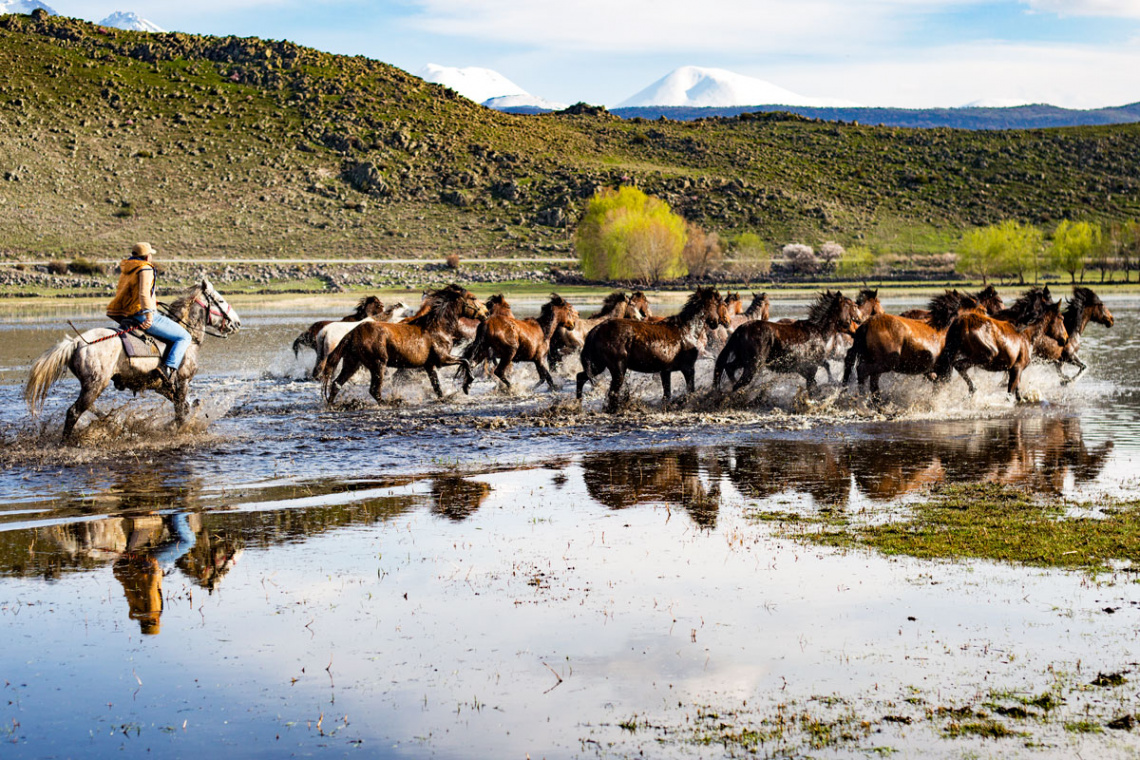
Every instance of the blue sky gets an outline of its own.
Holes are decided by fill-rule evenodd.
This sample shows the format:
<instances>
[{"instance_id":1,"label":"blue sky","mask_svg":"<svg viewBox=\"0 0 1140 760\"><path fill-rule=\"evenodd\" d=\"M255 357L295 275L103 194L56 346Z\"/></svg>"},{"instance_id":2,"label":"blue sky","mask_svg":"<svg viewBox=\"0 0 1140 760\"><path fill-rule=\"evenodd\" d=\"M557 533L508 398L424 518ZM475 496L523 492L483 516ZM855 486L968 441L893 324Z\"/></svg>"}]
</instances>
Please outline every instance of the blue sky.
<instances>
[{"instance_id":1,"label":"blue sky","mask_svg":"<svg viewBox=\"0 0 1140 760\"><path fill-rule=\"evenodd\" d=\"M290 40L332 52L370 56L414 72L428 63L493 68L533 94L557 101L614 105L681 65L717 67L764 79L804 95L847 99L866 105L914 107L955 106L982 99L1018 100L1084 108L1140 102L1140 0L734 0L405 0L401 1L335 0L47 0L58 13L97 21L115 10L132 11L167 29L209 34L232 34Z\"/></svg>"}]
</instances>

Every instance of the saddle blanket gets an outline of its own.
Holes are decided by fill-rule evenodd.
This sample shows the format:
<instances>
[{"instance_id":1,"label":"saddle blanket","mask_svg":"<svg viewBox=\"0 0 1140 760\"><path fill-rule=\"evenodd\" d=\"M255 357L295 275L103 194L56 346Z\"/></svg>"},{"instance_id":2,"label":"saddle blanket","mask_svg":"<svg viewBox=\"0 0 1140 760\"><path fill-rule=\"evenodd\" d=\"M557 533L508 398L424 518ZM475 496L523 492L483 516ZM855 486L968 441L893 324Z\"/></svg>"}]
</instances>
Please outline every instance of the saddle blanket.
<instances>
[{"instance_id":1,"label":"saddle blanket","mask_svg":"<svg viewBox=\"0 0 1140 760\"><path fill-rule=\"evenodd\" d=\"M151 358L160 357L164 354L165 346L151 336L139 331L124 333L120 336L124 350L129 358Z\"/></svg>"}]
</instances>

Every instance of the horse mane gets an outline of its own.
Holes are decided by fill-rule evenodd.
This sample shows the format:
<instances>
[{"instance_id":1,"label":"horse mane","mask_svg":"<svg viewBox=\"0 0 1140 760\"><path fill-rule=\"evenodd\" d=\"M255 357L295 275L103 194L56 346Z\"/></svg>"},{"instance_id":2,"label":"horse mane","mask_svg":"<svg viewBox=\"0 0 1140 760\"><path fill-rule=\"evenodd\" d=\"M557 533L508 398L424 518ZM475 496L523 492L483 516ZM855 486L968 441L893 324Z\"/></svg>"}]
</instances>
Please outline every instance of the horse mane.
<instances>
[{"instance_id":1,"label":"horse mane","mask_svg":"<svg viewBox=\"0 0 1140 760\"><path fill-rule=\"evenodd\" d=\"M732 292L725 295L724 302L727 304L742 301L738 292Z\"/></svg>"},{"instance_id":2,"label":"horse mane","mask_svg":"<svg viewBox=\"0 0 1140 760\"><path fill-rule=\"evenodd\" d=\"M810 307L808 315L804 321L818 328L825 328L844 298L839 290L833 292L829 290L819 294L814 304Z\"/></svg>"},{"instance_id":3,"label":"horse mane","mask_svg":"<svg viewBox=\"0 0 1140 760\"><path fill-rule=\"evenodd\" d=\"M1079 324L1085 308L1100 305L1102 300L1089 288L1082 286L1074 286L1072 295L1064 313L1066 328L1071 330L1070 324L1075 325Z\"/></svg>"},{"instance_id":4,"label":"horse mane","mask_svg":"<svg viewBox=\"0 0 1140 760\"><path fill-rule=\"evenodd\" d=\"M1046 285L1046 288L1036 287L1030 288L1015 301L1005 312L1012 317L1010 321L1016 324L1027 324L1039 318L1043 312L1042 307L1053 304Z\"/></svg>"},{"instance_id":5,"label":"horse mane","mask_svg":"<svg viewBox=\"0 0 1140 760\"><path fill-rule=\"evenodd\" d=\"M620 303L628 301L629 296L623 291L614 291L605 298L599 311L590 316L589 319L594 319L605 316L612 312L617 306Z\"/></svg>"},{"instance_id":6,"label":"horse mane","mask_svg":"<svg viewBox=\"0 0 1140 760\"><path fill-rule=\"evenodd\" d=\"M869 288L860 290L855 300L856 306L861 306L869 301L877 298L878 289L870 289Z\"/></svg>"},{"instance_id":7,"label":"horse mane","mask_svg":"<svg viewBox=\"0 0 1140 760\"><path fill-rule=\"evenodd\" d=\"M703 310L707 301L718 295L714 288L708 288L698 287L687 299L680 312L664 320L675 325L684 325Z\"/></svg>"},{"instance_id":8,"label":"horse mane","mask_svg":"<svg viewBox=\"0 0 1140 760\"><path fill-rule=\"evenodd\" d=\"M453 332L458 323L457 304L466 294L465 288L452 284L428 294L424 300L428 307L426 312L409 320L406 324L415 325L426 331L440 330L444 332Z\"/></svg>"},{"instance_id":9,"label":"horse mane","mask_svg":"<svg viewBox=\"0 0 1140 760\"><path fill-rule=\"evenodd\" d=\"M973 298L980 303L984 301L1000 297L994 285L989 283L985 288L974 295Z\"/></svg>"},{"instance_id":10,"label":"horse mane","mask_svg":"<svg viewBox=\"0 0 1140 760\"><path fill-rule=\"evenodd\" d=\"M510 305L506 300L504 295L500 293L491 296L484 304L489 314L497 311L500 313L512 314Z\"/></svg>"},{"instance_id":11,"label":"horse mane","mask_svg":"<svg viewBox=\"0 0 1140 760\"><path fill-rule=\"evenodd\" d=\"M189 288L171 304L167 308L168 317L178 322L185 323L187 319L190 305L203 290L201 283L197 283Z\"/></svg>"},{"instance_id":12,"label":"horse mane","mask_svg":"<svg viewBox=\"0 0 1140 760\"><path fill-rule=\"evenodd\" d=\"M376 295L370 295L361 298L358 302L352 316L358 321L362 320L369 316L376 316L381 315L385 312L385 307L382 301Z\"/></svg>"},{"instance_id":13,"label":"horse mane","mask_svg":"<svg viewBox=\"0 0 1140 760\"><path fill-rule=\"evenodd\" d=\"M550 300L541 306L540 314L538 320L539 324L545 325L554 319L554 309L566 307L567 303L558 293L551 293Z\"/></svg>"},{"instance_id":14,"label":"horse mane","mask_svg":"<svg viewBox=\"0 0 1140 760\"><path fill-rule=\"evenodd\" d=\"M930 312L929 323L933 328L940 330L946 329L956 319L963 308L977 308L979 304L975 298L955 290L947 290L943 294L933 297L928 304L928 311Z\"/></svg>"}]
</instances>

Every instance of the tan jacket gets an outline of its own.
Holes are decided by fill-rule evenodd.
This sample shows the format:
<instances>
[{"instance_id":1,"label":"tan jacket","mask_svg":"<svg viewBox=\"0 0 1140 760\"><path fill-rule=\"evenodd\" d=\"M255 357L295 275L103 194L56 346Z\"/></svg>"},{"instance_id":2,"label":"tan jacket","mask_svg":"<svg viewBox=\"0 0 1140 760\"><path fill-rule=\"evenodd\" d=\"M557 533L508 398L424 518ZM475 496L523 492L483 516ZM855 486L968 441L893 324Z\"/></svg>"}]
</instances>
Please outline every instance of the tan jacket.
<instances>
[{"instance_id":1,"label":"tan jacket","mask_svg":"<svg viewBox=\"0 0 1140 760\"><path fill-rule=\"evenodd\" d=\"M150 262L140 259L128 258L120 262L120 276L116 294L107 309L107 316L113 319L120 319L134 315L146 308L153 308L156 280L154 267ZM143 284L144 280L149 280L149 288L144 290ZM148 277L143 273L149 273Z\"/></svg>"}]
</instances>

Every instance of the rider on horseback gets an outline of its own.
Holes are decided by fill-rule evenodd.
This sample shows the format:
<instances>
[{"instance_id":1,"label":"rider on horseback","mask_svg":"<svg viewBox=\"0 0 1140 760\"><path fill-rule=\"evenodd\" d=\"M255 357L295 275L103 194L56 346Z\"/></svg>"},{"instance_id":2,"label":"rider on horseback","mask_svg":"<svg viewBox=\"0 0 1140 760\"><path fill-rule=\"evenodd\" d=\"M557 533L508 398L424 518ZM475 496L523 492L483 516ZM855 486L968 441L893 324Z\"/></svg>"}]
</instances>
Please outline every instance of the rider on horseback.
<instances>
[{"instance_id":1,"label":"rider on horseback","mask_svg":"<svg viewBox=\"0 0 1140 760\"><path fill-rule=\"evenodd\" d=\"M191 335L184 327L157 311L155 297L156 271L151 259L156 251L149 243L141 242L133 246L131 256L120 262L120 276L116 294L107 310L107 316L126 325L136 325L148 334L168 343L163 362L154 371L163 382L171 385L182 363L184 355L191 344Z\"/></svg>"}]
</instances>

